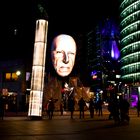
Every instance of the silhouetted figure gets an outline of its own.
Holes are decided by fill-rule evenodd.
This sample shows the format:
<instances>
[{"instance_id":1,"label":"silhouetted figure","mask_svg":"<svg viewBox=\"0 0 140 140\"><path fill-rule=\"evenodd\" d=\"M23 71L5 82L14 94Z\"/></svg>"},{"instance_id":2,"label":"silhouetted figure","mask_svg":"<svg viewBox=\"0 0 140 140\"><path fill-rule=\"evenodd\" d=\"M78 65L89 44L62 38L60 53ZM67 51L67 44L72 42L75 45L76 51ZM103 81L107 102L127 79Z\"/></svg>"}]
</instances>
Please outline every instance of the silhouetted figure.
<instances>
[{"instance_id":1,"label":"silhouetted figure","mask_svg":"<svg viewBox=\"0 0 140 140\"><path fill-rule=\"evenodd\" d=\"M75 108L74 109L75 105L75 102L74 97L69 97L68 100L68 110L70 111L71 115L71 119L73 119L73 115Z\"/></svg>"},{"instance_id":2,"label":"silhouetted figure","mask_svg":"<svg viewBox=\"0 0 140 140\"><path fill-rule=\"evenodd\" d=\"M97 101L98 112L98 116L102 116L103 115L102 110L103 101L100 99Z\"/></svg>"},{"instance_id":3,"label":"silhouetted figure","mask_svg":"<svg viewBox=\"0 0 140 140\"><path fill-rule=\"evenodd\" d=\"M108 102L108 106L109 116L109 120L113 119L113 100L111 100Z\"/></svg>"},{"instance_id":4,"label":"silhouetted figure","mask_svg":"<svg viewBox=\"0 0 140 140\"><path fill-rule=\"evenodd\" d=\"M80 119L83 118L84 118L84 109L86 105L85 100L84 101L83 97L81 97L78 103L79 107L80 115Z\"/></svg>"},{"instance_id":5,"label":"silhouetted figure","mask_svg":"<svg viewBox=\"0 0 140 140\"><path fill-rule=\"evenodd\" d=\"M54 102L53 98L51 98L48 103L48 115L49 119L52 119L54 110L55 108Z\"/></svg>"},{"instance_id":6,"label":"silhouetted figure","mask_svg":"<svg viewBox=\"0 0 140 140\"><path fill-rule=\"evenodd\" d=\"M91 119L92 118L94 117L94 102L92 98L90 98L89 105L89 110Z\"/></svg>"},{"instance_id":7,"label":"silhouetted figure","mask_svg":"<svg viewBox=\"0 0 140 140\"><path fill-rule=\"evenodd\" d=\"M111 104L112 108L111 106L112 110L111 108L111 113L115 122L115 124L119 124L120 122L120 111L119 104L117 99L113 99Z\"/></svg>"},{"instance_id":8,"label":"silhouetted figure","mask_svg":"<svg viewBox=\"0 0 140 140\"><path fill-rule=\"evenodd\" d=\"M121 122L125 121L125 119L128 123L130 119L129 114L129 109L130 105L129 102L125 99L120 98L120 112Z\"/></svg>"}]
</instances>

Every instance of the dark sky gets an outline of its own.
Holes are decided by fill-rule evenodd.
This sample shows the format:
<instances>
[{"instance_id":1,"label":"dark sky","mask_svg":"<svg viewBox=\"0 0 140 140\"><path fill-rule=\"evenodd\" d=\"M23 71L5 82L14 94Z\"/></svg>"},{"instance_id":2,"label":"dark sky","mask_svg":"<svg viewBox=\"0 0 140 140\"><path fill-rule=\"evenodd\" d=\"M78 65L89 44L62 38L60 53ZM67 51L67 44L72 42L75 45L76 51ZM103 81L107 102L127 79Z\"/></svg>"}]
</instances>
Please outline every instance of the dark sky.
<instances>
[{"instance_id":1,"label":"dark sky","mask_svg":"<svg viewBox=\"0 0 140 140\"><path fill-rule=\"evenodd\" d=\"M84 33L88 31L96 25L97 21L107 17L115 18L113 19L118 20L118 0L101 0L95 1L89 0L83 1L85 0L8 0L4 0L0 6L1 20L0 27L1 25L1 35L0 39L1 43L0 50L0 60L16 58L32 58L33 46L34 41L35 21L36 19L41 17L41 14L37 6L41 5L47 13L48 17L49 26L48 27L48 42L57 34L62 33Z\"/></svg>"}]
</instances>

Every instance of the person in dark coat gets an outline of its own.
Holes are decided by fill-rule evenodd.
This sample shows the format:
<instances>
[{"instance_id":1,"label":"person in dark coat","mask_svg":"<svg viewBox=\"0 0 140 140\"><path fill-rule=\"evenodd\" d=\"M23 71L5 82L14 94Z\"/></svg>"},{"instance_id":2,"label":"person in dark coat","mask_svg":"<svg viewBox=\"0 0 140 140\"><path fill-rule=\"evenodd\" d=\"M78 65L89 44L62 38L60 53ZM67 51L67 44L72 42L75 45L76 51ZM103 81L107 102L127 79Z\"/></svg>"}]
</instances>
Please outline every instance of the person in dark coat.
<instances>
[{"instance_id":1,"label":"person in dark coat","mask_svg":"<svg viewBox=\"0 0 140 140\"><path fill-rule=\"evenodd\" d=\"M114 99L110 100L108 107L109 112L110 110L109 119L113 119L115 123L115 124L119 124L120 122L120 114L119 107L119 103L117 99Z\"/></svg>"},{"instance_id":2,"label":"person in dark coat","mask_svg":"<svg viewBox=\"0 0 140 140\"><path fill-rule=\"evenodd\" d=\"M55 108L55 106L53 98L52 97L49 101L48 106L48 115L49 119L52 119L54 110Z\"/></svg>"},{"instance_id":3,"label":"person in dark coat","mask_svg":"<svg viewBox=\"0 0 140 140\"><path fill-rule=\"evenodd\" d=\"M83 98L82 96L78 102L80 114L79 118L80 116L80 120L82 118L84 118L84 109L86 105L85 100Z\"/></svg>"},{"instance_id":4,"label":"person in dark coat","mask_svg":"<svg viewBox=\"0 0 140 140\"><path fill-rule=\"evenodd\" d=\"M127 120L129 122L130 119L129 114L129 109L130 105L128 101L126 99L122 99L121 97L120 102L120 113L121 121L124 122L122 121Z\"/></svg>"},{"instance_id":5,"label":"person in dark coat","mask_svg":"<svg viewBox=\"0 0 140 140\"><path fill-rule=\"evenodd\" d=\"M92 98L90 98L89 104L89 108L90 116L92 119L94 115L94 102Z\"/></svg>"},{"instance_id":6,"label":"person in dark coat","mask_svg":"<svg viewBox=\"0 0 140 140\"><path fill-rule=\"evenodd\" d=\"M73 115L75 108L74 109L75 105L75 102L74 97L69 97L68 102L68 110L70 111L71 115L71 119L73 119Z\"/></svg>"},{"instance_id":7,"label":"person in dark coat","mask_svg":"<svg viewBox=\"0 0 140 140\"><path fill-rule=\"evenodd\" d=\"M97 101L98 112L98 116L102 116L103 115L102 108L103 103L102 99L98 98L100 99Z\"/></svg>"}]
</instances>

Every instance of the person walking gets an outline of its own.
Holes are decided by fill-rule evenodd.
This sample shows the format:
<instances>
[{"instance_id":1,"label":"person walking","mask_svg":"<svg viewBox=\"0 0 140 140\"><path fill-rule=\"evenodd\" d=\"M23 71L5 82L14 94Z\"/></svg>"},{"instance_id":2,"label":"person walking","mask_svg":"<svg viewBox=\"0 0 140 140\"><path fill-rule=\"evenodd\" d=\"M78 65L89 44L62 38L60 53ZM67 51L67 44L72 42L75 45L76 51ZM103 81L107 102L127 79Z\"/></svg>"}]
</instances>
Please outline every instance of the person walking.
<instances>
[{"instance_id":1,"label":"person walking","mask_svg":"<svg viewBox=\"0 0 140 140\"><path fill-rule=\"evenodd\" d=\"M75 102L74 97L69 97L68 100L68 110L70 111L71 115L71 119L73 119L73 115L75 108L74 109L75 105Z\"/></svg>"},{"instance_id":2,"label":"person walking","mask_svg":"<svg viewBox=\"0 0 140 140\"><path fill-rule=\"evenodd\" d=\"M89 110L91 119L92 118L94 117L94 102L92 98L90 98L89 105Z\"/></svg>"},{"instance_id":3,"label":"person walking","mask_svg":"<svg viewBox=\"0 0 140 140\"><path fill-rule=\"evenodd\" d=\"M121 122L124 122L125 120L129 123L130 118L129 115L129 109L130 105L128 101L125 99L124 100L121 96L120 101L120 105L119 103L120 107L120 112Z\"/></svg>"},{"instance_id":4,"label":"person walking","mask_svg":"<svg viewBox=\"0 0 140 140\"><path fill-rule=\"evenodd\" d=\"M102 116L103 115L102 108L103 103L102 99L98 98L100 99L97 101L98 111L98 116Z\"/></svg>"},{"instance_id":5,"label":"person walking","mask_svg":"<svg viewBox=\"0 0 140 140\"><path fill-rule=\"evenodd\" d=\"M86 105L85 100L83 98L82 96L78 102L80 114L79 113L80 117L79 115L80 120L82 118L84 118L84 109Z\"/></svg>"},{"instance_id":6,"label":"person walking","mask_svg":"<svg viewBox=\"0 0 140 140\"><path fill-rule=\"evenodd\" d=\"M98 114L98 116L102 116L103 114L102 105L103 107L103 102L101 98L99 98L99 100L97 102Z\"/></svg>"},{"instance_id":7,"label":"person walking","mask_svg":"<svg viewBox=\"0 0 140 140\"><path fill-rule=\"evenodd\" d=\"M64 104L62 100L60 103L60 111L61 117L63 114L64 108Z\"/></svg>"},{"instance_id":8,"label":"person walking","mask_svg":"<svg viewBox=\"0 0 140 140\"><path fill-rule=\"evenodd\" d=\"M55 108L54 102L53 98L50 98L48 105L48 115L49 119L52 119L54 110Z\"/></svg>"}]
</instances>

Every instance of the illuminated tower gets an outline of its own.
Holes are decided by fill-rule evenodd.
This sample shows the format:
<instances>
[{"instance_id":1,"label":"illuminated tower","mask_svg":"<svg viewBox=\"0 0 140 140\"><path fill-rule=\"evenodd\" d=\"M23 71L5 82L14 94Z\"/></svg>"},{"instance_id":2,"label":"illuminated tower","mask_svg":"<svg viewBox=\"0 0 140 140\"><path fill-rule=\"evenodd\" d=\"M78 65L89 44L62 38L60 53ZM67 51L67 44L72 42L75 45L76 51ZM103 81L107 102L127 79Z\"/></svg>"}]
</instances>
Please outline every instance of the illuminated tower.
<instances>
[{"instance_id":1,"label":"illuminated tower","mask_svg":"<svg viewBox=\"0 0 140 140\"><path fill-rule=\"evenodd\" d=\"M29 103L29 107L28 116L31 117L41 117L42 115L42 103L43 97L44 79L45 66L46 54L46 48L47 40L48 22L45 20L41 19L36 21L36 26L35 41L34 46L33 63L32 70L31 87Z\"/></svg>"},{"instance_id":2,"label":"illuminated tower","mask_svg":"<svg viewBox=\"0 0 140 140\"><path fill-rule=\"evenodd\" d=\"M120 7L120 18L121 38L120 36L121 42L120 41L121 50L121 57L122 67L121 65L122 78L123 82L130 85L139 85L140 81L140 0L121 0Z\"/></svg>"},{"instance_id":3,"label":"illuminated tower","mask_svg":"<svg viewBox=\"0 0 140 140\"><path fill-rule=\"evenodd\" d=\"M87 56L88 62L87 60L88 66L89 71L90 69L91 79L91 87L93 90L94 91L106 90L107 86L110 84L118 84L118 83L120 79L116 78L117 75L119 75L120 69L119 64L120 66L119 59L120 60L119 41L119 29L117 25L114 21L115 20L109 19L108 18L104 20L101 20L98 24L95 29L95 33L94 31L88 33L87 36ZM95 41L94 39L95 37Z\"/></svg>"}]
</instances>

